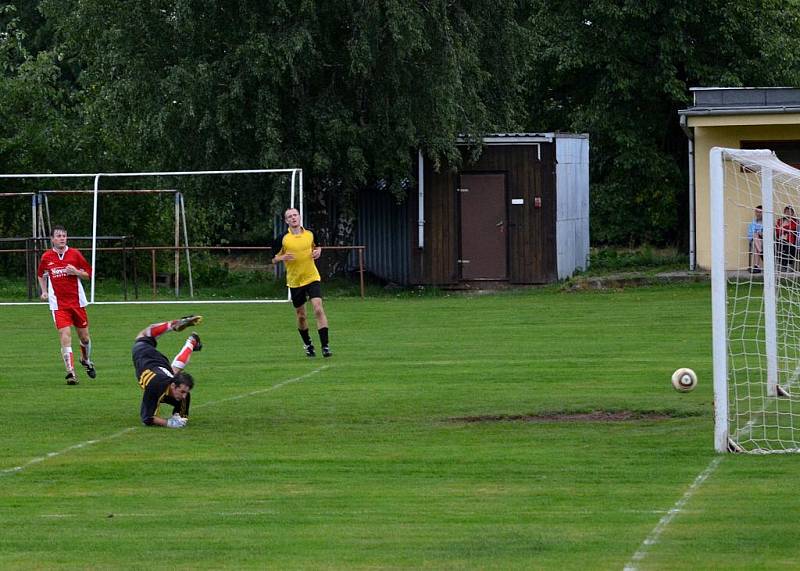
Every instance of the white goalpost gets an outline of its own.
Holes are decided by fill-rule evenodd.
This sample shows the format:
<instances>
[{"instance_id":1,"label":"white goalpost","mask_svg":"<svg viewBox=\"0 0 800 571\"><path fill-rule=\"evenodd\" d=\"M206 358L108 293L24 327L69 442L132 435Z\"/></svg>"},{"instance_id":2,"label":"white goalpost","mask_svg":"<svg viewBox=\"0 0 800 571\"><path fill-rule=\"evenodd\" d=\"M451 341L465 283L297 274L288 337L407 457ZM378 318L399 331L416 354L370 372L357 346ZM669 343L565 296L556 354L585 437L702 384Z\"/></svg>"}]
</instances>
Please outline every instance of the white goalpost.
<instances>
[{"instance_id":1,"label":"white goalpost","mask_svg":"<svg viewBox=\"0 0 800 571\"><path fill-rule=\"evenodd\" d=\"M287 199L282 208L297 207L303 217L303 173L301 168L277 168L271 169L211 170L201 171L169 171L110 173L66 173L54 174L46 173L0 174L0 179L85 179L93 181L93 189L88 191L58 191L62 193L91 193L93 200L92 204L91 239L91 265L94 270L90 278L88 300L90 304L148 304L159 303L164 304L197 303L263 303L286 302L286 298L274 299L157 300L139 301L99 301L95 300L96 286L98 239L98 223L100 216L98 199L100 194L119 192L135 194L136 190L117 191L101 188L101 180L165 177L200 177L228 175L264 175L277 174L288 175L290 179ZM182 225L187 267L191 273L191 267L186 219L186 210L183 194L165 187L161 189L151 189L143 192L151 193L170 192L175 193L175 254L176 276L178 271L180 231ZM33 206L33 240L40 239L45 228L49 226L49 212ZM0 302L0 305L25 305L41 302ZM46 193L55 193L50 190L42 190L37 193L24 194L43 194L46 202ZM190 282L190 292L193 297L193 289ZM45 226L45 215L48 222Z\"/></svg>"},{"instance_id":2,"label":"white goalpost","mask_svg":"<svg viewBox=\"0 0 800 571\"><path fill-rule=\"evenodd\" d=\"M175 292L176 298L180 293L180 255L182 249L187 269L190 297L194 297L192 270L184 198L182 193L175 189L147 189L89 190L61 190L47 189L38 192L34 216L36 220L34 230L34 239L41 248L46 250L51 233L50 196L98 194L103 195L124 195L169 194L174 195L174 256ZM95 242L102 238L95 232L92 237ZM181 248L181 239L184 240ZM94 303L93 293L91 299Z\"/></svg>"},{"instance_id":3,"label":"white goalpost","mask_svg":"<svg viewBox=\"0 0 800 571\"><path fill-rule=\"evenodd\" d=\"M713 368L715 415L715 449L719 452L772 453L800 452L800 228L795 208L800 209L800 170L781 162L772 151L713 148L710 154L710 164Z\"/></svg>"}]
</instances>

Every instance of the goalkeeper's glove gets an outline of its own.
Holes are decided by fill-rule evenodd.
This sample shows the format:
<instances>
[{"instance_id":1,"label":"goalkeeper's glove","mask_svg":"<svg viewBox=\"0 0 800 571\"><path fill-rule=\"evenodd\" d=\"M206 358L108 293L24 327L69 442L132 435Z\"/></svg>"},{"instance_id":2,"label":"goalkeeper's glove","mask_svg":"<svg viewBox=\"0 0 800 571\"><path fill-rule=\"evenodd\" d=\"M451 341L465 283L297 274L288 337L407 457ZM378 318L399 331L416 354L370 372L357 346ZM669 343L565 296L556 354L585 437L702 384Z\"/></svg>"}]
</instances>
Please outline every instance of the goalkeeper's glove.
<instances>
[{"instance_id":1,"label":"goalkeeper's glove","mask_svg":"<svg viewBox=\"0 0 800 571\"><path fill-rule=\"evenodd\" d=\"M181 417L177 414L167 419L167 427L172 428L183 428L186 424L188 419Z\"/></svg>"}]
</instances>

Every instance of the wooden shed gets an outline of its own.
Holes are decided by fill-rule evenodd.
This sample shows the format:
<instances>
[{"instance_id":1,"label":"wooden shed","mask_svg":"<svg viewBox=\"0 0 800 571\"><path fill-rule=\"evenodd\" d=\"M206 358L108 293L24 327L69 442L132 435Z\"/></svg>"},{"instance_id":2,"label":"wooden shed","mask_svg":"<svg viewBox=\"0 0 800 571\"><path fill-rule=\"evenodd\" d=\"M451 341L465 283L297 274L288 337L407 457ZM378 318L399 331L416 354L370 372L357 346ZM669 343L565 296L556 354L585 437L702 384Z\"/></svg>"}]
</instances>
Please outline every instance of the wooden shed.
<instances>
[{"instance_id":1,"label":"wooden shed","mask_svg":"<svg viewBox=\"0 0 800 571\"><path fill-rule=\"evenodd\" d=\"M358 243L366 245L366 268L383 279L406 285L433 285L449 287L489 287L507 284L541 284L563 279L586 267L589 253L589 207L588 136L573 134L493 134L483 139L483 152L476 161L466 160L468 149L464 141L465 160L459 170L445 166L437 172L420 154L417 160L417 184L403 204L397 204L387 194L376 191L363 193L359 199L359 218L356 234Z\"/></svg>"}]
</instances>

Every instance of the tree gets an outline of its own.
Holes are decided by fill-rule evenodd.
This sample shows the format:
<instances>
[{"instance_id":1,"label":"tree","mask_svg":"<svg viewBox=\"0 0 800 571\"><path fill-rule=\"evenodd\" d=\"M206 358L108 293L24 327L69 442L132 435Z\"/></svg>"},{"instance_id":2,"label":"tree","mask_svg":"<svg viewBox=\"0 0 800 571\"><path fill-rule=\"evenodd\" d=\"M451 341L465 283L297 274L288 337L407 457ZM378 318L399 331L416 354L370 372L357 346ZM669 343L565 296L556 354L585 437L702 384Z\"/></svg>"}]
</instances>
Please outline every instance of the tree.
<instances>
[{"instance_id":1,"label":"tree","mask_svg":"<svg viewBox=\"0 0 800 571\"><path fill-rule=\"evenodd\" d=\"M262 0L41 0L40 4L22 2L18 11L8 4L0 14L1 112L0 159L6 170L43 170L61 165L65 171L186 170L286 165L303 167L313 226L328 245L350 242L356 193L386 187L401 201L413 183L413 160L419 148L438 169L457 166L462 159L455 140L462 134L477 142L488 131L587 131L591 136L592 236L596 243L675 242L686 234L679 229L686 219L686 140L678 125L677 111L688 104L688 87L698 85L794 85L798 82L799 0L678 1L654 0L495 0L372 1ZM233 234L257 242L270 232L270 221L261 216L271 199L253 185L236 188L236 200L246 211L238 215L204 182L195 189L207 205L194 222L214 242Z\"/></svg>"},{"instance_id":2,"label":"tree","mask_svg":"<svg viewBox=\"0 0 800 571\"><path fill-rule=\"evenodd\" d=\"M96 163L92 168L187 169L298 165L304 168L314 224L325 244L349 243L354 213L352 199L360 188L388 187L401 200L412 176L412 159L420 147L436 165L457 164L461 158L455 143L459 134L479 135L498 126L521 125L519 78L525 71L525 28L519 24L518 3L507 0L492 3L439 1L411 3L400 0L324 2L241 1L233 4L214 0L151 0L111 4L98 0L66 1L45 0L42 11L55 28L70 68L78 69L84 149ZM242 202L262 211L266 205L245 189ZM220 234L226 224L211 228L207 231ZM260 220L252 214L238 220Z\"/></svg>"},{"instance_id":3,"label":"tree","mask_svg":"<svg viewBox=\"0 0 800 571\"><path fill-rule=\"evenodd\" d=\"M30 12L20 14L14 5L6 4L0 7L0 164L5 172L35 172L60 169L72 151L72 129L74 117L72 110L71 91L62 79L55 51L51 49L38 49L29 52L28 45L37 48L37 42L29 36L24 26L26 20L35 19ZM29 236L31 227L30 214L30 203L20 200L5 199L0 210L0 226L5 237ZM27 190L25 181L15 181L13 191ZM44 31L38 30L36 36L44 36Z\"/></svg>"},{"instance_id":4,"label":"tree","mask_svg":"<svg viewBox=\"0 0 800 571\"><path fill-rule=\"evenodd\" d=\"M536 72L530 75L528 108L543 110L530 118L536 129L555 125L591 133L591 203L593 240L600 243L676 242L687 234L680 231L679 214L686 200L686 140L678 125L677 111L688 104L690 86L794 85L798 82L799 13L797 1L745 0L733 3L717 0L706 2L651 0L606 0L553 2L534 0L530 28L535 31ZM685 225L685 211L680 219Z\"/></svg>"}]
</instances>

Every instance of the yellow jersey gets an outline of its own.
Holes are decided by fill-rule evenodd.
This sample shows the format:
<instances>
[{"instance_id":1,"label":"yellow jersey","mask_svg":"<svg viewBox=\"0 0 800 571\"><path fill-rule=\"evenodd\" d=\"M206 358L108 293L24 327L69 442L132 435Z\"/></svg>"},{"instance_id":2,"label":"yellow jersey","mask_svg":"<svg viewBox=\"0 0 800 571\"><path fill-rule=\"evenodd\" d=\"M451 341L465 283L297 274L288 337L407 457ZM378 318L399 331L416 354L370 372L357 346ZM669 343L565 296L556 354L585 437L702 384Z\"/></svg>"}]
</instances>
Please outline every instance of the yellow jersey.
<instances>
[{"instance_id":1,"label":"yellow jersey","mask_svg":"<svg viewBox=\"0 0 800 571\"><path fill-rule=\"evenodd\" d=\"M322 281L312 256L312 250L315 246L313 232L302 227L300 234L294 234L288 231L279 242L276 242L276 249L280 243L279 249L274 255L283 255L289 253L293 255L295 259L285 261L287 287L295 288L304 286L315 281Z\"/></svg>"}]
</instances>

